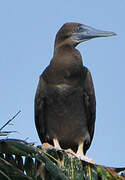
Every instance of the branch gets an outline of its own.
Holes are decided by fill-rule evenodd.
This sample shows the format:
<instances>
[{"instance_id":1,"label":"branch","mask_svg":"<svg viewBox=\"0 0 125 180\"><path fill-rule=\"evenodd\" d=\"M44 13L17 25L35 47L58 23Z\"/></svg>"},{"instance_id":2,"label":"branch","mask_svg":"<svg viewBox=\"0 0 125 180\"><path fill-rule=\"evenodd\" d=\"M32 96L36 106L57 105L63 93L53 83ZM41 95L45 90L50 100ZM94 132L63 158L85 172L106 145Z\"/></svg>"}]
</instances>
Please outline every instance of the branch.
<instances>
[{"instance_id":1,"label":"branch","mask_svg":"<svg viewBox=\"0 0 125 180\"><path fill-rule=\"evenodd\" d=\"M6 126L10 124L10 122L16 118L16 117L21 111L20 110L15 114L17 115L15 115L3 125L0 129L0 136L6 136L11 133L15 132L17 131L1 131L2 129L6 127Z\"/></svg>"}]
</instances>

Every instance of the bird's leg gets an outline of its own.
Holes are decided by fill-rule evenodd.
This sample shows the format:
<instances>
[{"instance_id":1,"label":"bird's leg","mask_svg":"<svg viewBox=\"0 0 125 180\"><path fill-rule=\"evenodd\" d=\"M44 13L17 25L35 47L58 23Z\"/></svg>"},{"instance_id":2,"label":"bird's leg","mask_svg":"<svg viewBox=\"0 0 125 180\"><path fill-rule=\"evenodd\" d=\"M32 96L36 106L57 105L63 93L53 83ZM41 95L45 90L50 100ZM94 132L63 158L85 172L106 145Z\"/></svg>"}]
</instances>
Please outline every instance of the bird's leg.
<instances>
[{"instance_id":1,"label":"bird's leg","mask_svg":"<svg viewBox=\"0 0 125 180\"><path fill-rule=\"evenodd\" d=\"M80 158L84 157L83 150L83 142L81 142L80 144L79 142L77 153L76 151L76 156Z\"/></svg>"},{"instance_id":2,"label":"bird's leg","mask_svg":"<svg viewBox=\"0 0 125 180\"><path fill-rule=\"evenodd\" d=\"M53 139L54 147L55 148L59 150L62 150L59 144L59 142L57 138L55 138Z\"/></svg>"},{"instance_id":3,"label":"bird's leg","mask_svg":"<svg viewBox=\"0 0 125 180\"><path fill-rule=\"evenodd\" d=\"M94 160L91 159L84 155L83 151L84 143L85 142L80 142L78 146L78 151L77 149L76 157L77 157L82 160L90 163L95 164Z\"/></svg>"}]
</instances>

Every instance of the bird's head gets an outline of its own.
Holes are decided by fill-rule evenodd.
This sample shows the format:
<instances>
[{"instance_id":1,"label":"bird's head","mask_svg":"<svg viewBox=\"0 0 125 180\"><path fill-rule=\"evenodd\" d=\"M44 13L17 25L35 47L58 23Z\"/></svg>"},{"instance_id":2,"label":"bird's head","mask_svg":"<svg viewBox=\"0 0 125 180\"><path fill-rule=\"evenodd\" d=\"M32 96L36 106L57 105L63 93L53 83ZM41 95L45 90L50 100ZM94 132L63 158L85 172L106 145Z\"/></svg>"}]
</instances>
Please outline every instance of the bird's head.
<instances>
[{"instance_id":1,"label":"bird's head","mask_svg":"<svg viewBox=\"0 0 125 180\"><path fill-rule=\"evenodd\" d=\"M80 43L94 38L105 37L113 36L116 35L114 32L98 30L89 26L83 25L84 24L74 23L67 23L65 24L64 24L58 32L56 36L55 45L55 47L59 47L64 45L68 45L74 47Z\"/></svg>"}]
</instances>

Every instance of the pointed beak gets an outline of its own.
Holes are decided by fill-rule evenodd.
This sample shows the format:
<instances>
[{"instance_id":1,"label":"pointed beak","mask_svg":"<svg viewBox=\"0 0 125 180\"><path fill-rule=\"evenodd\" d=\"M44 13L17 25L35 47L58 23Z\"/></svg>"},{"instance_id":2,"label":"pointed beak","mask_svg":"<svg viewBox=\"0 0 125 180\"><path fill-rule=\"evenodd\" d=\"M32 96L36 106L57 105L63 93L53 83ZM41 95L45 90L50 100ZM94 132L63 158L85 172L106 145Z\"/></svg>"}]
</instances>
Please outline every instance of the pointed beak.
<instances>
[{"instance_id":1,"label":"pointed beak","mask_svg":"<svg viewBox=\"0 0 125 180\"><path fill-rule=\"evenodd\" d=\"M104 31L93 28L89 26L83 25L79 26L78 26L75 33L72 35L74 36L72 36L75 41L79 43L85 41L90 40L88 39L103 37L115 36L116 34L116 33L108 31Z\"/></svg>"}]
</instances>

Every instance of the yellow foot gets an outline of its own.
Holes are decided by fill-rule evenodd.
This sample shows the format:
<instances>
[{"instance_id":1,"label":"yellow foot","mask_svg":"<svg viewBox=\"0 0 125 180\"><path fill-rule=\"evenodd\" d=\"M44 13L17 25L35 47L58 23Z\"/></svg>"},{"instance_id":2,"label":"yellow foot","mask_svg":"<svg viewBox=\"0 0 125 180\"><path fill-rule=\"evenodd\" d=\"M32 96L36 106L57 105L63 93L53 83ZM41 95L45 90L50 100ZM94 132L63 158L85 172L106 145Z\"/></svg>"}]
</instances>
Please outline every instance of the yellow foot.
<instances>
[{"instance_id":1,"label":"yellow foot","mask_svg":"<svg viewBox=\"0 0 125 180\"><path fill-rule=\"evenodd\" d=\"M93 159L89 158L88 157L83 155L84 156L80 156L76 154L76 157L81 160L84 161L89 162L87 163L95 164L95 161Z\"/></svg>"},{"instance_id":2,"label":"yellow foot","mask_svg":"<svg viewBox=\"0 0 125 180\"><path fill-rule=\"evenodd\" d=\"M80 142L78 146L78 151L77 149L76 157L81 160L85 161L92 164L95 164L95 161L85 156L83 152L84 142Z\"/></svg>"},{"instance_id":3,"label":"yellow foot","mask_svg":"<svg viewBox=\"0 0 125 180\"><path fill-rule=\"evenodd\" d=\"M43 143L41 147L41 149L45 150L49 148L53 148L55 147L48 143Z\"/></svg>"},{"instance_id":4,"label":"yellow foot","mask_svg":"<svg viewBox=\"0 0 125 180\"><path fill-rule=\"evenodd\" d=\"M70 149L66 149L65 151L64 149L65 152L74 156L76 156L76 154L74 153L75 152Z\"/></svg>"}]
</instances>

